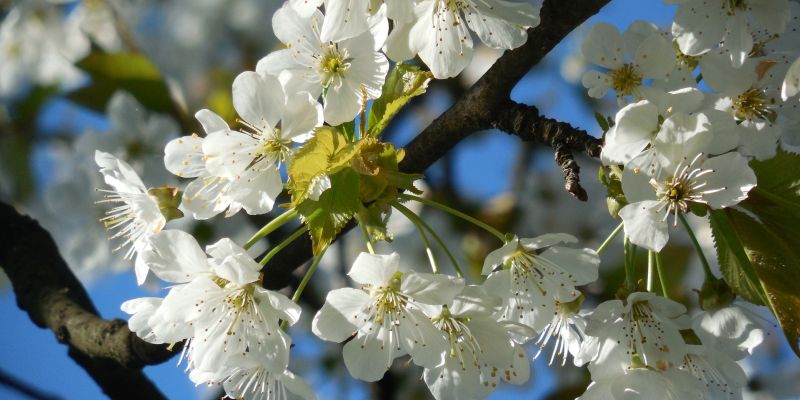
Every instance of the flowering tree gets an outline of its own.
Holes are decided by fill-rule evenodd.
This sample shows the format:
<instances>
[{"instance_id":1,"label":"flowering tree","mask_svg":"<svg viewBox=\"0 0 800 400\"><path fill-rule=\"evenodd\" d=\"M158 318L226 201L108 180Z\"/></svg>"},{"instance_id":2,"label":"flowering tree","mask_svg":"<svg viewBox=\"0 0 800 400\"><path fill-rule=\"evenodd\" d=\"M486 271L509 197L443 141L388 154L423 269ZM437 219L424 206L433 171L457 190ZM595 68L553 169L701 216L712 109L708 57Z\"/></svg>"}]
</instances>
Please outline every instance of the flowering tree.
<instances>
[{"instance_id":1,"label":"flowering tree","mask_svg":"<svg viewBox=\"0 0 800 400\"><path fill-rule=\"evenodd\" d=\"M171 77L157 55L201 54L213 40L270 42L250 7L232 17L239 32L211 32L196 48L177 41L152 44L134 25L170 14L183 29L205 21L179 21L193 2L143 7L85 0L67 7L43 1L25 1L6 11L0 30L0 94L9 105L8 129L25 129L25 111L36 115L43 99L56 95L108 115L112 133L80 135L62 161L73 169L43 191L53 220L52 235L9 204L0 204L0 263L13 286L19 307L69 347L70 354L110 397L162 398L161 394L140 369L177 357L193 384L215 386L224 397L252 399L315 398L317 390L291 360L299 338L311 335L328 343L350 377L363 382L384 382L379 397L410 393L390 384L393 374L409 374L436 399L484 399L499 387L528 382L533 360L543 355L556 370L571 363L589 373L568 394L583 399L741 399L748 382L742 363L778 325L791 349L800 356L800 231L800 110L800 4L787 0L677 0L670 28L638 20L622 31L605 21L589 26L579 52L588 65L581 80L589 99L616 98L608 108L597 102L596 127L589 133L510 98L513 87L576 27L598 12L609 0L560 1L488 0L289 0L268 9L278 50L244 50L236 75L215 84L209 63ZM603 209L606 225L584 235L569 228L579 215L560 216L553 225L522 226L509 213L478 213L461 199L425 184L427 170L466 137L495 128L553 151L568 195L585 202L590 196L579 180L578 158L597 171L602 190L583 209ZM152 289L152 296L129 299L120 305L129 321L102 320L75 274L84 279L113 264L132 267L138 284ZM455 102L402 148L390 140L398 122L437 88L451 91ZM470 66L484 47L505 52L468 88L446 88ZM675 255L686 237L699 279L683 278L687 263ZM212 21L230 10L224 6L196 13ZM439 222L442 215L460 221L460 230ZM599 230L611 234L590 247ZM776 324L758 314L768 310ZM350 248L336 240L347 235ZM397 373L398 359L408 367Z\"/></svg>"}]
</instances>

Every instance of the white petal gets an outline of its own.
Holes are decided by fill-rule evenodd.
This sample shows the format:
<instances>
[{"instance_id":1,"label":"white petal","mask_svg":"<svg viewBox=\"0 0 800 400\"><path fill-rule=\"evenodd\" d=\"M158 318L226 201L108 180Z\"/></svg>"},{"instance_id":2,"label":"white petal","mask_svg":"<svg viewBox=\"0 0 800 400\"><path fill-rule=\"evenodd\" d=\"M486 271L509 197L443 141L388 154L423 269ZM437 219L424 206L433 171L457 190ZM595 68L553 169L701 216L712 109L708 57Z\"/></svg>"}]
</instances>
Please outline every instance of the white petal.
<instances>
[{"instance_id":1,"label":"white petal","mask_svg":"<svg viewBox=\"0 0 800 400\"><path fill-rule=\"evenodd\" d=\"M193 135L182 137L172 140L166 145L165 150L164 163L167 170L180 177L191 178L197 177L206 173L205 162L203 156L202 148L203 138Z\"/></svg>"},{"instance_id":2,"label":"white petal","mask_svg":"<svg viewBox=\"0 0 800 400\"><path fill-rule=\"evenodd\" d=\"M401 291L421 303L436 305L440 305L449 304L453 299L464 287L464 279L447 275L439 274L408 272L402 278L401 287Z\"/></svg>"},{"instance_id":3,"label":"white petal","mask_svg":"<svg viewBox=\"0 0 800 400\"><path fill-rule=\"evenodd\" d=\"M675 68L676 61L672 43L660 34L654 34L645 39L636 51L634 57L635 63L642 74L644 78L662 79Z\"/></svg>"},{"instance_id":4,"label":"white petal","mask_svg":"<svg viewBox=\"0 0 800 400\"><path fill-rule=\"evenodd\" d=\"M151 237L150 247L139 255L145 264L162 280L178 283L188 282L198 275L210 272L210 268L205 254L197 243L193 236L182 231L174 230L164 230Z\"/></svg>"},{"instance_id":5,"label":"white petal","mask_svg":"<svg viewBox=\"0 0 800 400\"><path fill-rule=\"evenodd\" d=\"M635 244L646 248L650 250L659 251L666 245L669 237L667 223L664 219L664 212L657 211L661 204L659 201L644 201L630 204L628 204L620 210L619 214L623 221L625 234L629 237L631 242Z\"/></svg>"},{"instance_id":6,"label":"white petal","mask_svg":"<svg viewBox=\"0 0 800 400\"><path fill-rule=\"evenodd\" d=\"M255 72L246 71L234 78L232 96L234 107L242 119L258 129L272 129L276 127L282 113L286 99L282 86L276 77L269 75L261 75Z\"/></svg>"},{"instance_id":7,"label":"white petal","mask_svg":"<svg viewBox=\"0 0 800 400\"><path fill-rule=\"evenodd\" d=\"M315 316L312 322L312 332L321 339L339 343L353 335L364 322L363 310L372 302L372 298L362 290L350 288L343 288L329 291L325 303Z\"/></svg>"},{"instance_id":8,"label":"white petal","mask_svg":"<svg viewBox=\"0 0 800 400\"><path fill-rule=\"evenodd\" d=\"M303 143L313 135L313 129L323 124L322 106L309 93L303 92L290 95L287 101L286 107L281 118L281 135L287 138L291 138L293 142Z\"/></svg>"},{"instance_id":9,"label":"white petal","mask_svg":"<svg viewBox=\"0 0 800 400\"><path fill-rule=\"evenodd\" d=\"M393 359L394 352L388 339L390 335L388 331L382 327L370 323L373 329L370 334L366 334L364 329L360 330L357 336L348 342L344 347L342 352L346 368L354 378L369 382L374 382L381 379L390 365Z\"/></svg>"},{"instance_id":10,"label":"white petal","mask_svg":"<svg viewBox=\"0 0 800 400\"><path fill-rule=\"evenodd\" d=\"M409 45L420 57L430 69L436 79L443 79L453 77L460 73L472 60L473 46L471 35L467 29L467 24L463 21L458 20L454 13L449 12L435 13L433 9L435 1L419 3L419 7L427 7L421 13L426 16L433 16L433 22L426 18L421 18L411 29Z\"/></svg>"},{"instance_id":11,"label":"white petal","mask_svg":"<svg viewBox=\"0 0 800 400\"><path fill-rule=\"evenodd\" d=\"M800 93L800 57L791 64L782 85L781 96L784 101L788 100L788 98L792 97Z\"/></svg>"},{"instance_id":12,"label":"white petal","mask_svg":"<svg viewBox=\"0 0 800 400\"><path fill-rule=\"evenodd\" d=\"M756 176L748 164L748 160L736 152L733 152L708 159L703 165L703 168L714 171L706 176L707 186L700 190L724 189L719 191L703 195L703 197L708 203L710 207L717 208L730 207L746 199L749 191L756 186Z\"/></svg>"},{"instance_id":13,"label":"white petal","mask_svg":"<svg viewBox=\"0 0 800 400\"><path fill-rule=\"evenodd\" d=\"M396 252L389 255L378 255L361 252L354 262L348 276L356 282L362 284L383 285L387 283L399 269L399 256Z\"/></svg>"},{"instance_id":14,"label":"white petal","mask_svg":"<svg viewBox=\"0 0 800 400\"><path fill-rule=\"evenodd\" d=\"M624 64L624 44L622 36L617 28L610 24L601 22L594 25L587 35L585 40L582 45L582 52L587 61L600 66L610 69L616 69L620 67Z\"/></svg>"}]
</instances>

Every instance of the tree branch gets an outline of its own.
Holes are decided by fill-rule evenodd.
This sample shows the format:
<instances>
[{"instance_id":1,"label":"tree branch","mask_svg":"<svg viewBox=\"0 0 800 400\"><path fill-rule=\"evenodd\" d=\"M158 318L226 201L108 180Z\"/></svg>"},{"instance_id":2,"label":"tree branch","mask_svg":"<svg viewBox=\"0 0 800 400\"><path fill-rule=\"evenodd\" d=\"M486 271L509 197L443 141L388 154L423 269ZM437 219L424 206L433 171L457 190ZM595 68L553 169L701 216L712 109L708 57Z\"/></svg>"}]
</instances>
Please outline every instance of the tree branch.
<instances>
[{"instance_id":1,"label":"tree branch","mask_svg":"<svg viewBox=\"0 0 800 400\"><path fill-rule=\"evenodd\" d=\"M611 0L592 0L572 1L546 0L541 10L541 25L528 30L528 40L525 45L505 53L484 75L474 86L449 109L434 121L405 147L406 156L400 165L402 172L421 173L462 140L477 131L489 128L494 118L510 100L510 92L517 83L531 68L537 64L569 33Z\"/></svg>"},{"instance_id":2,"label":"tree branch","mask_svg":"<svg viewBox=\"0 0 800 400\"><path fill-rule=\"evenodd\" d=\"M582 201L586 201L588 198L585 190L581 187L579 175L580 169L573 156L573 151L581 151L592 157L599 157L601 149L602 140L591 136L585 131L575 128L569 124L541 116L535 106L520 104L509 100L492 122L491 120L490 126L518 136L523 140L542 143L547 145L555 150L555 159L564 174L566 191Z\"/></svg>"},{"instance_id":3,"label":"tree branch","mask_svg":"<svg viewBox=\"0 0 800 400\"><path fill-rule=\"evenodd\" d=\"M61 257L51 236L33 219L21 215L11 206L0 202L0 265L5 271L14 288L18 306L27 312L36 326L53 330L58 341L68 345L70 355L98 384L107 395L113 398L138 398L159 399L164 397L142 372L141 368L146 365L160 363L175 355L163 346L152 345L143 341L129 331L126 322L120 319L108 320L101 319L85 290Z\"/></svg>"}]
</instances>

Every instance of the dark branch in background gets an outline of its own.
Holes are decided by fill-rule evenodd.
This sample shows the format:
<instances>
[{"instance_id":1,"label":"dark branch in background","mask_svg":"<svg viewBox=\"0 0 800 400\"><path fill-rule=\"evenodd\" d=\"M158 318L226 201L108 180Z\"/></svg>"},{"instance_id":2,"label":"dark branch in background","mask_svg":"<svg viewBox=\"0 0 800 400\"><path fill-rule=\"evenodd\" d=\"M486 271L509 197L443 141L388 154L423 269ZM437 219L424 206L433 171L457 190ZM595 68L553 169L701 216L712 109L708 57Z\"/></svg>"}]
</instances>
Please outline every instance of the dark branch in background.
<instances>
[{"instance_id":1,"label":"dark branch in background","mask_svg":"<svg viewBox=\"0 0 800 400\"><path fill-rule=\"evenodd\" d=\"M4 371L0 370L0 385L23 395L31 399L38 400L57 400L61 398L48 393L42 392L33 386L14 377Z\"/></svg>"},{"instance_id":2,"label":"dark branch in background","mask_svg":"<svg viewBox=\"0 0 800 400\"><path fill-rule=\"evenodd\" d=\"M573 127L569 124L541 116L536 107L509 101L497 115L491 123L493 127L518 136L524 141L542 143L554 149L556 162L564 174L566 190L581 201L586 201L588 198L586 192L579 183L579 174L580 168L573 158L573 151L585 152L589 157L599 157L601 149L602 140L593 137L584 131Z\"/></svg>"},{"instance_id":3,"label":"dark branch in background","mask_svg":"<svg viewBox=\"0 0 800 400\"><path fill-rule=\"evenodd\" d=\"M13 286L18 306L27 312L36 325L53 331L58 341L69 346L69 354L98 384L110 398L160 399L165 398L140 370L146 365L160 363L175 355L164 347L145 343L129 330L124 320L105 320L99 317L98 313L85 290L61 257L51 236L34 220L20 214L12 207L0 201L0 265L4 270Z\"/></svg>"}]
</instances>

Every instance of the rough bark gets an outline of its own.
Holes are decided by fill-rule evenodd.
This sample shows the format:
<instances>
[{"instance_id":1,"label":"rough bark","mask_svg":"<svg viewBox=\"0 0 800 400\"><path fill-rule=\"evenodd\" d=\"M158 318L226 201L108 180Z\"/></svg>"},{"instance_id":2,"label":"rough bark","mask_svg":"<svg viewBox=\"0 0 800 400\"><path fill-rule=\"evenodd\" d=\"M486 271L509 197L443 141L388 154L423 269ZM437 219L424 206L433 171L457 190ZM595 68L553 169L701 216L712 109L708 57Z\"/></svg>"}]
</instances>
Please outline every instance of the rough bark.
<instances>
[{"instance_id":1,"label":"rough bark","mask_svg":"<svg viewBox=\"0 0 800 400\"><path fill-rule=\"evenodd\" d=\"M126 322L122 320L105 320L99 317L96 309L82 286L61 257L53 239L35 220L19 214L13 207L0 202L0 265L4 270L13 286L18 306L27 313L36 325L53 331L57 340L69 346L69 355L89 373L107 395L113 398L164 398L157 389L140 370L144 365L161 363L174 355L163 346L157 346L144 342L128 330Z\"/></svg>"}]
</instances>

